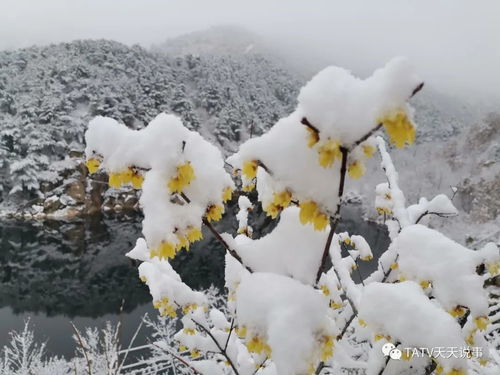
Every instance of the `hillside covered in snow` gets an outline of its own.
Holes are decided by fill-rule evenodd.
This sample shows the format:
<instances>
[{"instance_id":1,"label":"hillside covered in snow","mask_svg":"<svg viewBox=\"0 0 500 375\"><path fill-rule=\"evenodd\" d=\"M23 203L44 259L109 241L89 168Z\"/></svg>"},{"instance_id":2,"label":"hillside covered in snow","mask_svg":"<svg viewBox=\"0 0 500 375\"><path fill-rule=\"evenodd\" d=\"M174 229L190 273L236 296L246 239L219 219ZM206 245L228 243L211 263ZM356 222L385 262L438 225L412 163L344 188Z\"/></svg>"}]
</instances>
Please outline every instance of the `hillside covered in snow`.
<instances>
[{"instance_id":1,"label":"hillside covered in snow","mask_svg":"<svg viewBox=\"0 0 500 375\"><path fill-rule=\"evenodd\" d=\"M90 120L97 115L109 116L135 129L141 128L162 111L178 114L190 129L196 130L229 154L244 140L260 134L293 109L300 88L310 77L310 67L301 60L294 61L275 51L256 36L243 30L224 27L190 34L170 40L149 50L136 46L129 47L112 41L91 40L0 52L0 205L10 210L35 206L33 213L58 210L62 207L76 207L72 215L104 208L112 210L118 200L133 208L138 198L128 193L108 191L102 201L92 202L105 191L104 180L90 183L85 182L86 172L82 164L83 134ZM500 121L498 115L485 113L448 93L444 94L435 89L431 82L426 82L425 89L410 102L416 108L417 144L402 151L393 150L403 186L411 204L421 196L429 198L441 192L452 195L451 186L458 188L453 201L462 213L455 230L466 241L469 223L480 223L489 234L499 216L499 208ZM373 188L383 179L376 160L372 164L366 177L353 187L359 198L364 196L368 217L372 216Z\"/></svg>"}]
</instances>

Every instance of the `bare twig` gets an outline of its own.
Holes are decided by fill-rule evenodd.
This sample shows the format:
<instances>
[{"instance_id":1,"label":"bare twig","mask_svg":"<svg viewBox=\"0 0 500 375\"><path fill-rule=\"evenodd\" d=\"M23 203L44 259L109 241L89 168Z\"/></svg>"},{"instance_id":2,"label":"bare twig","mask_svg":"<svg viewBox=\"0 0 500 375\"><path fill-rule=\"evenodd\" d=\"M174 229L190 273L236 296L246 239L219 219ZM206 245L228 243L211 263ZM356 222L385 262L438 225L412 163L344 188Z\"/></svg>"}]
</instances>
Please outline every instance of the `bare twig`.
<instances>
[{"instance_id":1,"label":"bare twig","mask_svg":"<svg viewBox=\"0 0 500 375\"><path fill-rule=\"evenodd\" d=\"M242 259L236 251L229 246L229 245L222 237L213 226L206 218L203 218L203 222L206 227L211 231L214 236L232 256L241 264L251 273L254 271L249 267L250 266L245 265ZM188 203L190 203L190 199L183 193L180 193L181 197Z\"/></svg>"},{"instance_id":2,"label":"bare twig","mask_svg":"<svg viewBox=\"0 0 500 375\"><path fill-rule=\"evenodd\" d=\"M78 330L74 324L72 323L74 322L70 322L71 325L78 339L80 347L82 348L82 351L86 360L87 365L88 369L88 375L92 375L91 365L91 361L88 355L87 350L87 349L83 343L82 337L81 336Z\"/></svg>"},{"instance_id":3,"label":"bare twig","mask_svg":"<svg viewBox=\"0 0 500 375\"><path fill-rule=\"evenodd\" d=\"M130 350L140 330L141 329L144 322L144 317L143 317L131 340L130 341L129 345L118 367L117 374L120 374L122 367L124 364Z\"/></svg>"},{"instance_id":4,"label":"bare twig","mask_svg":"<svg viewBox=\"0 0 500 375\"><path fill-rule=\"evenodd\" d=\"M345 182L345 178L347 170L347 165L348 149L344 147L340 147L342 158L340 172L340 177L338 193L338 201L336 211L331 220L330 225L330 229L324 249L320 265L317 272L315 282L317 284L323 272L329 257L329 251L334 233L340 219L341 199L342 199Z\"/></svg>"},{"instance_id":5,"label":"bare twig","mask_svg":"<svg viewBox=\"0 0 500 375\"><path fill-rule=\"evenodd\" d=\"M235 319L233 317L231 320L231 324L227 339L226 338L226 342L224 346L224 350L227 350L227 346L228 346L231 335L234 329L234 323Z\"/></svg>"}]
</instances>

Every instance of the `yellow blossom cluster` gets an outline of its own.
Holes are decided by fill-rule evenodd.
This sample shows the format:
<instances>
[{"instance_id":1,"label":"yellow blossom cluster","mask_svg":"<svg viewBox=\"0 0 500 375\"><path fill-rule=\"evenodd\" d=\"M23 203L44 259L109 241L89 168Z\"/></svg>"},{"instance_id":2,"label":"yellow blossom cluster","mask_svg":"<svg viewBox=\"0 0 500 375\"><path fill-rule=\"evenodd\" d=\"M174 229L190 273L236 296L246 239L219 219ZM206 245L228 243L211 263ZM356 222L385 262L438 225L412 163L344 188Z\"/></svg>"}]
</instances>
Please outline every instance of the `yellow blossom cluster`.
<instances>
[{"instance_id":1,"label":"yellow blossom cluster","mask_svg":"<svg viewBox=\"0 0 500 375\"><path fill-rule=\"evenodd\" d=\"M207 209L205 214L206 218L209 222L216 221L220 220L221 219L224 212L225 211L224 206L213 204L215 205L210 205Z\"/></svg>"},{"instance_id":2,"label":"yellow blossom cluster","mask_svg":"<svg viewBox=\"0 0 500 375\"><path fill-rule=\"evenodd\" d=\"M254 335L247 340L246 345L249 352L259 354L263 353L268 357L270 357L272 351L270 347L263 338L262 338L258 335Z\"/></svg>"},{"instance_id":3,"label":"yellow blossom cluster","mask_svg":"<svg viewBox=\"0 0 500 375\"><path fill-rule=\"evenodd\" d=\"M252 160L244 162L242 167L241 172L243 176L247 181L243 183L242 189L244 192L248 192L252 191L255 187L255 183L253 180L256 178L258 166L259 164L257 160Z\"/></svg>"},{"instance_id":4,"label":"yellow blossom cluster","mask_svg":"<svg viewBox=\"0 0 500 375\"><path fill-rule=\"evenodd\" d=\"M169 299L166 297L164 297L159 300L154 301L153 304L154 308L158 309L160 313L161 316L165 316L167 315L173 318L177 316L175 307L174 305L170 303Z\"/></svg>"},{"instance_id":5,"label":"yellow blossom cluster","mask_svg":"<svg viewBox=\"0 0 500 375\"><path fill-rule=\"evenodd\" d=\"M486 268L492 277L500 274L500 261L496 261L498 262L488 263L486 264Z\"/></svg>"},{"instance_id":6,"label":"yellow blossom cluster","mask_svg":"<svg viewBox=\"0 0 500 375\"><path fill-rule=\"evenodd\" d=\"M277 193L273 193L273 201L264 208L264 210L269 217L270 215L273 219L277 217L280 212L285 208L288 207L291 202L292 198L292 193L287 190Z\"/></svg>"},{"instance_id":7,"label":"yellow blossom cluster","mask_svg":"<svg viewBox=\"0 0 500 375\"><path fill-rule=\"evenodd\" d=\"M132 168L128 168L120 172L109 173L109 177L108 182L110 187L117 188L122 187L120 186L130 184L136 189L140 189L142 186L145 177L136 170Z\"/></svg>"},{"instance_id":8,"label":"yellow blossom cluster","mask_svg":"<svg viewBox=\"0 0 500 375\"><path fill-rule=\"evenodd\" d=\"M231 200L232 196L233 190L230 186L223 188L222 197L222 201L225 203Z\"/></svg>"},{"instance_id":9,"label":"yellow blossom cluster","mask_svg":"<svg viewBox=\"0 0 500 375\"><path fill-rule=\"evenodd\" d=\"M96 173L100 166L100 160L95 158L91 158L87 160L85 164L90 174Z\"/></svg>"},{"instance_id":10,"label":"yellow blossom cluster","mask_svg":"<svg viewBox=\"0 0 500 375\"><path fill-rule=\"evenodd\" d=\"M329 138L323 142L317 147L317 151L319 155L319 163L322 167L327 168L331 167L336 159L342 160L341 144L337 141Z\"/></svg>"},{"instance_id":11,"label":"yellow blossom cluster","mask_svg":"<svg viewBox=\"0 0 500 375\"><path fill-rule=\"evenodd\" d=\"M195 175L194 170L190 163L191 162L186 162L177 166L177 171L176 176L170 179L167 185L172 193L181 193L185 187L189 185L194 178L195 180Z\"/></svg>"},{"instance_id":12,"label":"yellow blossom cluster","mask_svg":"<svg viewBox=\"0 0 500 375\"><path fill-rule=\"evenodd\" d=\"M332 336L328 335L323 335L320 340L321 355L320 356L321 361L324 362L326 361L333 356L334 340Z\"/></svg>"},{"instance_id":13,"label":"yellow blossom cluster","mask_svg":"<svg viewBox=\"0 0 500 375\"><path fill-rule=\"evenodd\" d=\"M306 202L301 202L299 206L300 208L299 218L301 223L304 225L311 223L313 224L315 230L321 231L325 229L329 221L329 217L324 213L320 211L316 202L312 201L304 201Z\"/></svg>"},{"instance_id":14,"label":"yellow blossom cluster","mask_svg":"<svg viewBox=\"0 0 500 375\"><path fill-rule=\"evenodd\" d=\"M358 179L362 177L363 176L365 172L365 168L362 162L358 160L356 160L348 165L348 170L347 168L348 174L349 176L354 179Z\"/></svg>"},{"instance_id":15,"label":"yellow blossom cluster","mask_svg":"<svg viewBox=\"0 0 500 375\"><path fill-rule=\"evenodd\" d=\"M174 258L177 252L184 248L188 250L191 243L201 240L203 238L201 228L189 226L184 232L178 231L176 232L177 242L175 243L164 241L161 242L159 246L150 250L150 257L153 258L156 256L161 259L165 259Z\"/></svg>"},{"instance_id":16,"label":"yellow blossom cluster","mask_svg":"<svg viewBox=\"0 0 500 375\"><path fill-rule=\"evenodd\" d=\"M415 128L413 124L404 110L396 110L382 117L379 121L379 123L383 123L385 129L390 138L390 142L398 148L404 147L405 143L413 144L415 140Z\"/></svg>"},{"instance_id":17,"label":"yellow blossom cluster","mask_svg":"<svg viewBox=\"0 0 500 375\"><path fill-rule=\"evenodd\" d=\"M182 307L182 311L184 315L188 314L188 313L197 309L198 307L199 306L195 303L191 303L193 304L188 303Z\"/></svg>"}]
</instances>

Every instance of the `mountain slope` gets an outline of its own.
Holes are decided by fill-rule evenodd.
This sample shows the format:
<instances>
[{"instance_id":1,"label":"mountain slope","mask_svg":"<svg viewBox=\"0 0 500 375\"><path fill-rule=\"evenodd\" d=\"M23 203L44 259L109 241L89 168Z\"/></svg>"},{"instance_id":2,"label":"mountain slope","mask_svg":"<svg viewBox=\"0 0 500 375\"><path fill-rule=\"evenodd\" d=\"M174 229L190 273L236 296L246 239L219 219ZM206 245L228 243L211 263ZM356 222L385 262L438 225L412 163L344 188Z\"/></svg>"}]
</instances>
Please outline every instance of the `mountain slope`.
<instances>
[{"instance_id":1,"label":"mountain slope","mask_svg":"<svg viewBox=\"0 0 500 375\"><path fill-rule=\"evenodd\" d=\"M258 134L293 108L299 84L291 74L262 57L256 55L195 57L191 55L174 57L149 52L138 46L130 47L114 42L101 40L97 41L80 41L0 53L0 154L1 200L12 194L23 197L39 195L43 183L60 180L66 170L75 167L70 160L63 161L69 152L83 149L83 135L89 120L96 115L110 116L133 128L141 128L162 111L179 114L188 127L197 130L226 149L252 134Z\"/></svg>"}]
</instances>

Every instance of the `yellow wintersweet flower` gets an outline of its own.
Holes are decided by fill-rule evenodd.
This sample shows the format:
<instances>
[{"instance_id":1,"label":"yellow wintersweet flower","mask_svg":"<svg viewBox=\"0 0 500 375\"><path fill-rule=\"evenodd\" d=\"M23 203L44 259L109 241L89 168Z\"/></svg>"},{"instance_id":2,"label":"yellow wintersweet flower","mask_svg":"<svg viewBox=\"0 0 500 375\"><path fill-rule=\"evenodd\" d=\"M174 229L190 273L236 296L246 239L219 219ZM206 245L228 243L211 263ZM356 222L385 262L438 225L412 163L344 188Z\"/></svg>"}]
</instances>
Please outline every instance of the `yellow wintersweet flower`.
<instances>
[{"instance_id":1,"label":"yellow wintersweet flower","mask_svg":"<svg viewBox=\"0 0 500 375\"><path fill-rule=\"evenodd\" d=\"M274 203L270 203L270 204L263 208L267 215L274 219L278 216L281 211L281 207L277 205Z\"/></svg>"},{"instance_id":2,"label":"yellow wintersweet flower","mask_svg":"<svg viewBox=\"0 0 500 375\"><path fill-rule=\"evenodd\" d=\"M141 275L140 278L140 280L144 283L146 283L147 282L147 278L146 277Z\"/></svg>"},{"instance_id":3,"label":"yellow wintersweet flower","mask_svg":"<svg viewBox=\"0 0 500 375\"><path fill-rule=\"evenodd\" d=\"M318 205L313 201L306 201L300 203L300 209L299 216L300 222L304 225L308 223L312 223L315 229L319 231L324 230L328 224L329 220L328 216L320 211L319 212Z\"/></svg>"},{"instance_id":4,"label":"yellow wintersweet flower","mask_svg":"<svg viewBox=\"0 0 500 375\"><path fill-rule=\"evenodd\" d=\"M447 312L455 318L464 316L466 312L466 310L464 307L460 306L456 306L455 308Z\"/></svg>"},{"instance_id":5,"label":"yellow wintersweet flower","mask_svg":"<svg viewBox=\"0 0 500 375\"><path fill-rule=\"evenodd\" d=\"M190 311L195 310L199 307L198 306L197 304L187 304L183 306L182 309L183 314L188 314Z\"/></svg>"},{"instance_id":6,"label":"yellow wintersweet flower","mask_svg":"<svg viewBox=\"0 0 500 375\"><path fill-rule=\"evenodd\" d=\"M181 193L184 187L188 186L195 177L194 170L191 165L189 161L185 163L177 166L177 172L176 176L170 179L167 185L172 193Z\"/></svg>"},{"instance_id":7,"label":"yellow wintersweet flower","mask_svg":"<svg viewBox=\"0 0 500 375\"><path fill-rule=\"evenodd\" d=\"M238 337L243 338L245 338L247 334L247 330L246 326L236 327L235 331Z\"/></svg>"},{"instance_id":8,"label":"yellow wintersweet flower","mask_svg":"<svg viewBox=\"0 0 500 375\"><path fill-rule=\"evenodd\" d=\"M318 231L321 231L325 229L328 224L329 220L328 216L325 214L320 212L316 212L315 217L314 215L313 221L314 229Z\"/></svg>"},{"instance_id":9,"label":"yellow wintersweet flower","mask_svg":"<svg viewBox=\"0 0 500 375\"><path fill-rule=\"evenodd\" d=\"M174 258L176 253L176 248L174 244L168 242L162 241L157 251L159 259L163 259Z\"/></svg>"},{"instance_id":10,"label":"yellow wintersweet flower","mask_svg":"<svg viewBox=\"0 0 500 375\"><path fill-rule=\"evenodd\" d=\"M121 173L110 173L108 182L110 187L115 188L119 188L121 185L122 184Z\"/></svg>"},{"instance_id":11,"label":"yellow wintersweet flower","mask_svg":"<svg viewBox=\"0 0 500 375\"><path fill-rule=\"evenodd\" d=\"M231 187L229 186L227 187L225 187L222 194L222 199L224 203L230 201L232 197L232 193L233 191Z\"/></svg>"},{"instance_id":12,"label":"yellow wintersweet flower","mask_svg":"<svg viewBox=\"0 0 500 375\"><path fill-rule=\"evenodd\" d=\"M362 319L358 319L358 322L361 327L366 327L367 325L367 323Z\"/></svg>"},{"instance_id":13,"label":"yellow wintersweet flower","mask_svg":"<svg viewBox=\"0 0 500 375\"><path fill-rule=\"evenodd\" d=\"M179 347L179 351L181 352L185 352L188 351L188 348L184 345L181 344Z\"/></svg>"},{"instance_id":14,"label":"yellow wintersweet flower","mask_svg":"<svg viewBox=\"0 0 500 375\"><path fill-rule=\"evenodd\" d=\"M486 267L491 276L495 276L499 274L500 272L500 262L494 262L492 263L488 263L487 262Z\"/></svg>"},{"instance_id":15,"label":"yellow wintersweet flower","mask_svg":"<svg viewBox=\"0 0 500 375\"><path fill-rule=\"evenodd\" d=\"M258 162L256 160L252 160L244 163L242 169L242 174L248 179L252 179L256 177L257 170L258 166Z\"/></svg>"},{"instance_id":16,"label":"yellow wintersweet flower","mask_svg":"<svg viewBox=\"0 0 500 375\"><path fill-rule=\"evenodd\" d=\"M376 207L377 212L381 215L384 214L388 215L392 215L392 211L389 208L385 207Z\"/></svg>"},{"instance_id":17,"label":"yellow wintersweet flower","mask_svg":"<svg viewBox=\"0 0 500 375\"><path fill-rule=\"evenodd\" d=\"M192 227L188 227L186 236L188 240L188 241L192 243L202 239L203 237L202 232L200 228Z\"/></svg>"},{"instance_id":18,"label":"yellow wintersweet flower","mask_svg":"<svg viewBox=\"0 0 500 375\"><path fill-rule=\"evenodd\" d=\"M395 270L399 268L399 267L398 263L392 263L390 266L391 270Z\"/></svg>"},{"instance_id":19,"label":"yellow wintersweet flower","mask_svg":"<svg viewBox=\"0 0 500 375\"><path fill-rule=\"evenodd\" d=\"M133 174L134 174L131 168L128 168L121 172L121 184L127 184L132 182Z\"/></svg>"},{"instance_id":20,"label":"yellow wintersweet flower","mask_svg":"<svg viewBox=\"0 0 500 375\"><path fill-rule=\"evenodd\" d=\"M439 375L442 374L444 370L442 366L438 364L435 371L437 372L435 373Z\"/></svg>"},{"instance_id":21,"label":"yellow wintersweet flower","mask_svg":"<svg viewBox=\"0 0 500 375\"><path fill-rule=\"evenodd\" d=\"M320 289L323 293L325 296L329 296L330 295L330 291L327 285L323 284L321 286L320 284Z\"/></svg>"},{"instance_id":22,"label":"yellow wintersweet flower","mask_svg":"<svg viewBox=\"0 0 500 375\"><path fill-rule=\"evenodd\" d=\"M334 341L332 336L328 335L324 335L321 339L321 361L326 361L333 356Z\"/></svg>"},{"instance_id":23,"label":"yellow wintersweet flower","mask_svg":"<svg viewBox=\"0 0 500 375\"><path fill-rule=\"evenodd\" d=\"M292 194L290 191L286 190L279 193L274 193L273 196L273 203L281 207L281 208L285 208L288 207L291 202L292 198Z\"/></svg>"},{"instance_id":24,"label":"yellow wintersweet flower","mask_svg":"<svg viewBox=\"0 0 500 375\"><path fill-rule=\"evenodd\" d=\"M422 288L425 289L429 288L429 287L431 284L431 282L427 280L423 280L425 281L422 281L419 283Z\"/></svg>"},{"instance_id":25,"label":"yellow wintersweet flower","mask_svg":"<svg viewBox=\"0 0 500 375\"><path fill-rule=\"evenodd\" d=\"M398 110L386 116L379 121L379 123L383 123L386 131L390 138L391 143L395 145L398 149L402 147L406 144L404 143L413 144L415 140L415 129L413 124L412 124L405 111L401 110Z\"/></svg>"},{"instance_id":26,"label":"yellow wintersweet flower","mask_svg":"<svg viewBox=\"0 0 500 375\"><path fill-rule=\"evenodd\" d=\"M373 257L371 254L363 257L361 257L359 258L363 261L369 261L373 259Z\"/></svg>"},{"instance_id":27,"label":"yellow wintersweet flower","mask_svg":"<svg viewBox=\"0 0 500 375\"><path fill-rule=\"evenodd\" d=\"M376 150L374 146L368 145L362 145L363 154L368 158L371 158L374 154Z\"/></svg>"},{"instance_id":28,"label":"yellow wintersweet flower","mask_svg":"<svg viewBox=\"0 0 500 375\"><path fill-rule=\"evenodd\" d=\"M314 129L308 126L306 126L306 129L308 133L308 139L307 137L308 143L309 144L307 144L309 148L313 147L315 144L319 142L319 133Z\"/></svg>"},{"instance_id":29,"label":"yellow wintersweet flower","mask_svg":"<svg viewBox=\"0 0 500 375\"><path fill-rule=\"evenodd\" d=\"M253 337L252 337L247 344L247 348L249 352L260 354L261 353L265 353L269 357L271 353L271 349L265 341L258 336L257 335Z\"/></svg>"},{"instance_id":30,"label":"yellow wintersweet flower","mask_svg":"<svg viewBox=\"0 0 500 375\"><path fill-rule=\"evenodd\" d=\"M249 183L251 184L244 185L242 188L243 191L246 192L250 192L255 189L255 183Z\"/></svg>"},{"instance_id":31,"label":"yellow wintersweet flower","mask_svg":"<svg viewBox=\"0 0 500 375\"><path fill-rule=\"evenodd\" d=\"M154 308L158 309L160 313L161 316L165 316L168 315L172 317L176 317L175 307L171 304L170 303L168 298L164 297L159 300L154 301L153 304Z\"/></svg>"},{"instance_id":32,"label":"yellow wintersweet flower","mask_svg":"<svg viewBox=\"0 0 500 375\"><path fill-rule=\"evenodd\" d=\"M190 354L191 358L195 359L200 357L201 355L201 354L198 350L194 349L192 350L191 350Z\"/></svg>"},{"instance_id":33,"label":"yellow wintersweet flower","mask_svg":"<svg viewBox=\"0 0 500 375\"><path fill-rule=\"evenodd\" d=\"M92 158L90 159L88 159L85 164L90 174L92 174L96 172L99 168L100 166L100 162L98 159Z\"/></svg>"},{"instance_id":34,"label":"yellow wintersweet flower","mask_svg":"<svg viewBox=\"0 0 500 375\"><path fill-rule=\"evenodd\" d=\"M207 208L206 215L206 217L209 222L216 221L220 220L222 217L223 212L224 214L224 207L222 206L216 205L212 205Z\"/></svg>"},{"instance_id":35,"label":"yellow wintersweet flower","mask_svg":"<svg viewBox=\"0 0 500 375\"><path fill-rule=\"evenodd\" d=\"M319 158L319 162L322 167L327 168L331 166L336 159L342 159L342 154L340 148L340 143L332 139L328 139L318 147Z\"/></svg>"},{"instance_id":36,"label":"yellow wintersweet flower","mask_svg":"<svg viewBox=\"0 0 500 375\"><path fill-rule=\"evenodd\" d=\"M176 246L176 250L179 250L183 248L186 248L186 250L189 250L190 243L188 240L187 236L181 234L177 234L177 236L178 242Z\"/></svg>"},{"instance_id":37,"label":"yellow wintersweet flower","mask_svg":"<svg viewBox=\"0 0 500 375\"><path fill-rule=\"evenodd\" d=\"M316 212L318 208L317 204L313 201L304 201L306 202L301 202L299 206L300 208L299 218L301 223L304 225L312 221Z\"/></svg>"},{"instance_id":38,"label":"yellow wintersweet flower","mask_svg":"<svg viewBox=\"0 0 500 375\"><path fill-rule=\"evenodd\" d=\"M448 375L467 375L467 370L463 369L452 369L445 374Z\"/></svg>"},{"instance_id":39,"label":"yellow wintersweet flower","mask_svg":"<svg viewBox=\"0 0 500 375\"><path fill-rule=\"evenodd\" d=\"M196 332L197 331L193 328L184 328L183 331L186 335L194 335Z\"/></svg>"},{"instance_id":40,"label":"yellow wintersweet flower","mask_svg":"<svg viewBox=\"0 0 500 375\"><path fill-rule=\"evenodd\" d=\"M482 331L486 329L489 323L489 318L486 316L478 316L480 317L476 317L474 320L475 323L477 328Z\"/></svg>"},{"instance_id":41,"label":"yellow wintersweet flower","mask_svg":"<svg viewBox=\"0 0 500 375\"><path fill-rule=\"evenodd\" d=\"M131 179L131 181L133 188L138 189L142 188L142 185L144 181L144 176L138 173L134 173Z\"/></svg>"},{"instance_id":42,"label":"yellow wintersweet flower","mask_svg":"<svg viewBox=\"0 0 500 375\"><path fill-rule=\"evenodd\" d=\"M351 178L357 179L361 178L364 174L365 173L365 169L363 165L360 161L354 161L353 163L349 164L348 169L348 173Z\"/></svg>"},{"instance_id":43,"label":"yellow wintersweet flower","mask_svg":"<svg viewBox=\"0 0 500 375\"><path fill-rule=\"evenodd\" d=\"M343 304L342 303L338 303L333 301L330 301L329 307L333 309L339 309L343 307Z\"/></svg>"}]
</instances>

